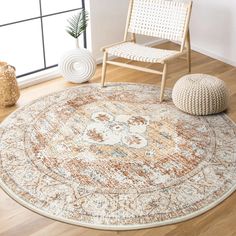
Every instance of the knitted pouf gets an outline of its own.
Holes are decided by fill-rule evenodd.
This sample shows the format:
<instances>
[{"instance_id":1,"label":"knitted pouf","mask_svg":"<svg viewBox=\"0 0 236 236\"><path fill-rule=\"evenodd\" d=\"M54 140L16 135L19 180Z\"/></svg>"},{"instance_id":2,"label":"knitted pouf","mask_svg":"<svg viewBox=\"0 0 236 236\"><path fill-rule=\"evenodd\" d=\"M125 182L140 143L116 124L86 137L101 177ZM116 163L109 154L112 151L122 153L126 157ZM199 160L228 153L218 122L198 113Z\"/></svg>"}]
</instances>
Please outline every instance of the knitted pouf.
<instances>
[{"instance_id":1,"label":"knitted pouf","mask_svg":"<svg viewBox=\"0 0 236 236\"><path fill-rule=\"evenodd\" d=\"M228 91L224 82L216 77L204 74L190 74L192 75L187 75L178 80L174 87L173 91L172 96L173 101L177 108L187 113L195 115L206 115L218 113L223 111L227 108L228 100L229 94L228 96Z\"/></svg>"}]
</instances>

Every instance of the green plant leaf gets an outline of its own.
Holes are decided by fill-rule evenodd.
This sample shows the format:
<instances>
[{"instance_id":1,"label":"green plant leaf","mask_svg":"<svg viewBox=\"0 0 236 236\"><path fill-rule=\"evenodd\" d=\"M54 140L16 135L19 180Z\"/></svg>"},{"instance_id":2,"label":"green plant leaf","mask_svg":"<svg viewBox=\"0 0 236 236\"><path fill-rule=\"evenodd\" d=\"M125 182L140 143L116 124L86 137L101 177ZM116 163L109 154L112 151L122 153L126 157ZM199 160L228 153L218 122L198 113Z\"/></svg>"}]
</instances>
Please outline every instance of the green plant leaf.
<instances>
[{"instance_id":1,"label":"green plant leaf","mask_svg":"<svg viewBox=\"0 0 236 236\"><path fill-rule=\"evenodd\" d=\"M77 13L79 14L73 16L67 20L68 24L69 24L66 28L66 32L76 39L86 30L88 22L88 12L84 9Z\"/></svg>"}]
</instances>

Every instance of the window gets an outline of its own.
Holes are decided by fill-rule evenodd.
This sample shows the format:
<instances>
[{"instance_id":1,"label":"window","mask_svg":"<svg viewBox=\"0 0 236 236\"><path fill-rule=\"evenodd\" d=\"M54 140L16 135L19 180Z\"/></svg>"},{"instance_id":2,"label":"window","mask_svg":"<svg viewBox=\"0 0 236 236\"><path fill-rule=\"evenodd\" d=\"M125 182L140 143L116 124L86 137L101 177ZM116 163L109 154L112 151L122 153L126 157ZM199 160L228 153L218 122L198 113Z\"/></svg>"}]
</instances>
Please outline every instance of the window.
<instances>
[{"instance_id":1,"label":"window","mask_svg":"<svg viewBox=\"0 0 236 236\"><path fill-rule=\"evenodd\" d=\"M16 67L17 78L27 75L55 67L57 65L61 55L66 51L75 47L75 41L65 30L67 23L67 19L71 16L77 14L84 6L84 0L20 0L7 0L1 5L0 10L0 60L5 61ZM85 36L80 38L80 45L84 45L86 48L86 34L83 35Z\"/></svg>"}]
</instances>

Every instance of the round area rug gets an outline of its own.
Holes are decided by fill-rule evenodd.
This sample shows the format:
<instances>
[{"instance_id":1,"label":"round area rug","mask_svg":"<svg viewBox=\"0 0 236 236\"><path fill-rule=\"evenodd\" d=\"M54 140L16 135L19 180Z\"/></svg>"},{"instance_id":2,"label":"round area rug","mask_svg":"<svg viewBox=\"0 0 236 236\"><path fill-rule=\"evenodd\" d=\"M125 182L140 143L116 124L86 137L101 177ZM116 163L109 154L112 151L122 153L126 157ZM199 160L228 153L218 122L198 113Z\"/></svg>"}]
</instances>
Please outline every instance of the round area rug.
<instances>
[{"instance_id":1,"label":"round area rug","mask_svg":"<svg viewBox=\"0 0 236 236\"><path fill-rule=\"evenodd\" d=\"M50 218L77 225L101 229L122 230L145 228L174 223L188 219L198 215L217 205L232 193L236 187L236 125L224 114L201 117L188 115L176 109L171 100L171 90L166 91L167 98L164 103L159 103L159 88L155 86L132 84L111 84L102 90L98 84L93 84L68 89L39 99L13 113L2 124L0 130L0 185L9 195L25 207Z\"/></svg>"}]
</instances>

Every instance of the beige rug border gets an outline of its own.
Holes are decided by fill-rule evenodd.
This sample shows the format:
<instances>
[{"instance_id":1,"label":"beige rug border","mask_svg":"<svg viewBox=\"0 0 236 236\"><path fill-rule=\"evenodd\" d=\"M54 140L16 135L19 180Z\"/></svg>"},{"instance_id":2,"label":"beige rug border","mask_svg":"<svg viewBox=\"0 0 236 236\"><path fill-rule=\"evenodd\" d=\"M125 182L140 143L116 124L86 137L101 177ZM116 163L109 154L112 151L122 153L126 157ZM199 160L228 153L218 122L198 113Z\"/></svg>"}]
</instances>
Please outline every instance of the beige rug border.
<instances>
[{"instance_id":1,"label":"beige rug border","mask_svg":"<svg viewBox=\"0 0 236 236\"><path fill-rule=\"evenodd\" d=\"M144 224L128 225L111 225L93 224L80 222L75 220L71 220L61 217L57 217L52 215L33 206L27 202L18 197L9 187L4 184L0 178L0 186L8 196L24 207L40 215L56 221L82 227L101 230L112 230L118 231L137 230L150 228L167 225L179 223L184 221L189 220L202 214L210 210L221 203L231 195L233 194L236 189L236 184L227 192L220 198L216 201L201 209L191 214L173 219L155 223ZM8 118L26 106L29 106L44 97L50 96L54 94L60 93L60 92L72 89L76 89L80 87L90 86L99 87L100 83L89 83L91 84L86 84L78 86L68 88L55 92L49 94L41 97L29 103L24 106L17 109L4 119L0 125L7 123ZM125 84L129 85L138 85L154 87L160 87L153 84L137 83L126 83L108 83L108 85L121 85ZM220 114L225 116L236 126L235 122L226 114ZM166 89L171 90L170 87Z\"/></svg>"}]
</instances>

